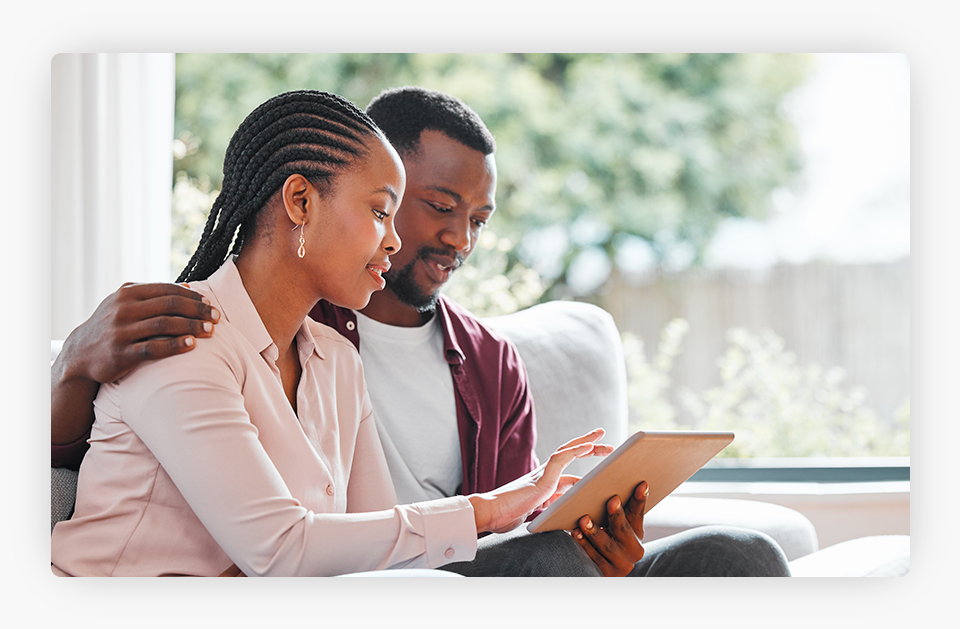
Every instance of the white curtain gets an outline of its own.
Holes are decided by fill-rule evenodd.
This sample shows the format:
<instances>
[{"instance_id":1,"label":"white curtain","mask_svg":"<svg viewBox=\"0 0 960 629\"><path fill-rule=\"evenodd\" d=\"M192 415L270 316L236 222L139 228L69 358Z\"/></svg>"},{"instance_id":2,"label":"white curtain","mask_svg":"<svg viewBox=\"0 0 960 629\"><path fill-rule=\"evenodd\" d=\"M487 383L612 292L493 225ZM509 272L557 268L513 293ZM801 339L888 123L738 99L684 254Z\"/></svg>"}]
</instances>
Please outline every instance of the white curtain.
<instances>
[{"instance_id":1,"label":"white curtain","mask_svg":"<svg viewBox=\"0 0 960 629\"><path fill-rule=\"evenodd\" d=\"M98 53L94 54L58 54L52 61L52 175L51 179L52 285L52 339L62 339L92 313L100 301L124 282L170 281L172 148L174 128L175 65L173 54Z\"/></svg>"}]
</instances>

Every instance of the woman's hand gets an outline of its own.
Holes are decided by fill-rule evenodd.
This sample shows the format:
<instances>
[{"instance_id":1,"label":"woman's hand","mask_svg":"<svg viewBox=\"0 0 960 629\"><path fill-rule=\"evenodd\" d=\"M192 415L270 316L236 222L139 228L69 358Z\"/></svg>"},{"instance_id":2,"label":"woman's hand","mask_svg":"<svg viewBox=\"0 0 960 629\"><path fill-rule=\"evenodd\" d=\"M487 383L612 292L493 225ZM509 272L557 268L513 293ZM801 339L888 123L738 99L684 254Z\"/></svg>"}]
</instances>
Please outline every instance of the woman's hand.
<instances>
[{"instance_id":1,"label":"woman's hand","mask_svg":"<svg viewBox=\"0 0 960 629\"><path fill-rule=\"evenodd\" d=\"M565 443L552 454L546 462L531 472L491 492L467 496L474 508L478 534L485 532L499 533L511 530L522 523L529 515L538 509L545 508L577 481L577 477L561 474L573 460L590 456L605 456L614 451L612 446L593 443L604 435L604 430L599 428L587 434Z\"/></svg>"}]
</instances>

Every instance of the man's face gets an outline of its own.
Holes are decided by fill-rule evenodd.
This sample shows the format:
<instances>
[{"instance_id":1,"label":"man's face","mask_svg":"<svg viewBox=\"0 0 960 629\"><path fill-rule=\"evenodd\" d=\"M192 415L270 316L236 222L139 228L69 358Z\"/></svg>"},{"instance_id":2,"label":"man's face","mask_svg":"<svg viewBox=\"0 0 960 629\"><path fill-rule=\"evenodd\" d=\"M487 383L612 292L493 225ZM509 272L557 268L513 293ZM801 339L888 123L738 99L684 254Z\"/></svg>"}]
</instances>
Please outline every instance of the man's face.
<instances>
[{"instance_id":1,"label":"man's face","mask_svg":"<svg viewBox=\"0 0 960 629\"><path fill-rule=\"evenodd\" d=\"M485 224L495 210L496 167L493 155L485 155L454 140L442 132L427 129L421 134L419 150L403 157L407 180L401 208L396 217L395 227L403 244L401 250L391 258L392 269L383 276L387 283L387 290L392 291L401 302L423 312L434 308L441 287L455 270L469 257Z\"/></svg>"}]
</instances>

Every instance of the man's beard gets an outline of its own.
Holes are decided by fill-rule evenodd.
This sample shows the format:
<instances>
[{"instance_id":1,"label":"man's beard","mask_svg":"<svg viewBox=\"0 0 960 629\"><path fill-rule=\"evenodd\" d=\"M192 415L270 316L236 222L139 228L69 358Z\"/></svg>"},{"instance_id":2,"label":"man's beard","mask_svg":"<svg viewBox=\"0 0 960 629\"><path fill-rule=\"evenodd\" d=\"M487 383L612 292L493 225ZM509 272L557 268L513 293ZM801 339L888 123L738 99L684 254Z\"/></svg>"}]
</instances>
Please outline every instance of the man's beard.
<instances>
[{"instance_id":1,"label":"man's beard","mask_svg":"<svg viewBox=\"0 0 960 629\"><path fill-rule=\"evenodd\" d=\"M452 256L449 252L441 249L424 246L417 251L416 256L404 267L394 272L389 272L383 276L386 281L386 287L394 293L400 302L414 308L421 313L434 311L440 294L439 287L434 293L427 293L416 282L413 276L415 264L431 255ZM452 254L461 266L464 259L460 253Z\"/></svg>"}]
</instances>

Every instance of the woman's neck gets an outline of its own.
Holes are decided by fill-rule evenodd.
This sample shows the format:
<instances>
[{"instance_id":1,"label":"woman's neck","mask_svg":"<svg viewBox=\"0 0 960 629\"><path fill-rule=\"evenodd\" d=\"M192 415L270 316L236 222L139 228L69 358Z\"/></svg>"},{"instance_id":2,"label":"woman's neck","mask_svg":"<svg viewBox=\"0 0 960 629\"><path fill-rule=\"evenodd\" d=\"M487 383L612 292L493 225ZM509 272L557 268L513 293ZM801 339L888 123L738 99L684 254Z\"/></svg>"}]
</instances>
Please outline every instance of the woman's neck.
<instances>
[{"instance_id":1,"label":"woman's neck","mask_svg":"<svg viewBox=\"0 0 960 629\"><path fill-rule=\"evenodd\" d=\"M306 295L297 281L297 271L288 260L279 260L266 248L250 243L236 259L236 265L245 289L257 311L267 331L277 346L281 356L292 349L294 339L304 320L317 301L314 296Z\"/></svg>"}]
</instances>

